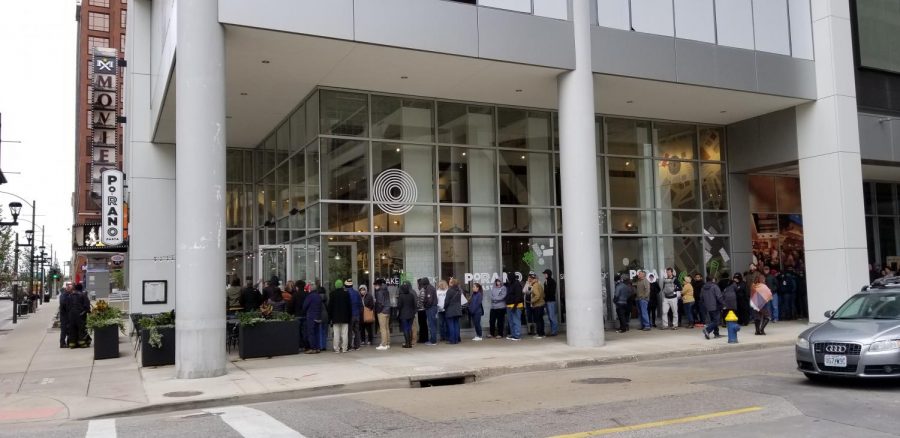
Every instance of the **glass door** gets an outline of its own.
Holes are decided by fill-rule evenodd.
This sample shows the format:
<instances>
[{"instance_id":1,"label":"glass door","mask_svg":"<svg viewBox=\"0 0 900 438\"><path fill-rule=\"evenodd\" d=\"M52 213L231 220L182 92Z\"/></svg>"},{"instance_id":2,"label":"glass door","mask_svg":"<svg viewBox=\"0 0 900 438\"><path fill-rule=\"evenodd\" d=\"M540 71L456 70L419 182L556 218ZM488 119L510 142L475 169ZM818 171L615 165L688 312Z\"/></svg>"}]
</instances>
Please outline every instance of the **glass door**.
<instances>
[{"instance_id":1,"label":"glass door","mask_svg":"<svg viewBox=\"0 0 900 438\"><path fill-rule=\"evenodd\" d=\"M291 278L287 258L288 251L290 247L286 245L264 245L259 248L258 266L259 278L263 281L268 281L272 276L277 276L282 285Z\"/></svg>"}]
</instances>

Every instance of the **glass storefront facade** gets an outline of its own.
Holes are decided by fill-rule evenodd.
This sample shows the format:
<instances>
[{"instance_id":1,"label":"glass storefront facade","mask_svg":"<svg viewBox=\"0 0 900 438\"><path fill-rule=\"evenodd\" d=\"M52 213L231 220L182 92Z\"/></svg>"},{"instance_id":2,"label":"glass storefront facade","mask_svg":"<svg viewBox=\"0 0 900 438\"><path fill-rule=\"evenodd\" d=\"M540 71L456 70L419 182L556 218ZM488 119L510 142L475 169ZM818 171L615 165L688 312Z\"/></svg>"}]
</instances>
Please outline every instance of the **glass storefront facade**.
<instances>
[{"instance_id":1,"label":"glass storefront facade","mask_svg":"<svg viewBox=\"0 0 900 438\"><path fill-rule=\"evenodd\" d=\"M347 277L362 285L382 277L393 283L420 278L457 278L485 283L501 272L563 272L557 118L554 111L321 88L312 93L254 150L229 150L229 214L229 272L266 278L270 276L328 283ZM604 291L612 286L609 274L641 269L662 272L669 265L686 274L728 270L730 258L724 131L721 127L597 116L597 159L603 262L595 287Z\"/></svg>"},{"instance_id":2,"label":"glass storefront facade","mask_svg":"<svg viewBox=\"0 0 900 438\"><path fill-rule=\"evenodd\" d=\"M863 187L864 201L866 220L866 231L869 262L875 268L888 267L895 271L900 270L900 228L900 185L888 182L876 182L864 182Z\"/></svg>"}]
</instances>

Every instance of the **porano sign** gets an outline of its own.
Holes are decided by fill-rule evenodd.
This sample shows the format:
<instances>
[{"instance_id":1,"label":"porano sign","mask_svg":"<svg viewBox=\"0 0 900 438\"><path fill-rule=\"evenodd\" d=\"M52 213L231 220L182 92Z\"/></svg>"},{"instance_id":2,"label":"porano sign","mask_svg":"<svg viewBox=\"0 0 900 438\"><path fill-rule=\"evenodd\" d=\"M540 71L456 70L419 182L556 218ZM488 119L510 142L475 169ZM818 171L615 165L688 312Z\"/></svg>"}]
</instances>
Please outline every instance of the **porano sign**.
<instances>
[{"instance_id":1,"label":"porano sign","mask_svg":"<svg viewBox=\"0 0 900 438\"><path fill-rule=\"evenodd\" d=\"M123 176L123 172L113 169L102 171L101 178L102 182L101 193L101 206L102 210L101 225L101 240L104 245L118 245L123 243Z\"/></svg>"}]
</instances>

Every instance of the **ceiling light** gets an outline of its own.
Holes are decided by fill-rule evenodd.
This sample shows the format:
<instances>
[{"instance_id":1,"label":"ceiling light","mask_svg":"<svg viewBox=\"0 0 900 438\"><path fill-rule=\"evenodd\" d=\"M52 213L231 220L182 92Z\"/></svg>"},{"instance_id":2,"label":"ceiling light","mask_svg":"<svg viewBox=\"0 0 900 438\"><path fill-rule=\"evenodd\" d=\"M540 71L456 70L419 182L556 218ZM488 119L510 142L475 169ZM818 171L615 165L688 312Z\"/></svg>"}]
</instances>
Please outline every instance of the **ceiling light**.
<instances>
[{"instance_id":1,"label":"ceiling light","mask_svg":"<svg viewBox=\"0 0 900 438\"><path fill-rule=\"evenodd\" d=\"M625 102L628 104L631 104L635 102L633 100L629 100Z\"/></svg>"},{"instance_id":2,"label":"ceiling light","mask_svg":"<svg viewBox=\"0 0 900 438\"><path fill-rule=\"evenodd\" d=\"M268 64L271 62L268 60L262 60L261 63L264 64Z\"/></svg>"},{"instance_id":3,"label":"ceiling light","mask_svg":"<svg viewBox=\"0 0 900 438\"><path fill-rule=\"evenodd\" d=\"M521 89L516 89L515 91L516 93L520 93L524 91Z\"/></svg>"},{"instance_id":4,"label":"ceiling light","mask_svg":"<svg viewBox=\"0 0 900 438\"><path fill-rule=\"evenodd\" d=\"M462 156L466 156L466 152L462 152L461 156L462 154Z\"/></svg>"},{"instance_id":5,"label":"ceiling light","mask_svg":"<svg viewBox=\"0 0 900 438\"><path fill-rule=\"evenodd\" d=\"M396 148L396 152L400 153L399 152L402 150L400 148Z\"/></svg>"},{"instance_id":6,"label":"ceiling light","mask_svg":"<svg viewBox=\"0 0 900 438\"><path fill-rule=\"evenodd\" d=\"M408 76L404 76L406 75L402 76L399 78L406 80L404 79L408 79Z\"/></svg>"},{"instance_id":7,"label":"ceiling light","mask_svg":"<svg viewBox=\"0 0 900 438\"><path fill-rule=\"evenodd\" d=\"M242 96L246 96L249 94L245 92L241 92L240 95Z\"/></svg>"},{"instance_id":8,"label":"ceiling light","mask_svg":"<svg viewBox=\"0 0 900 438\"><path fill-rule=\"evenodd\" d=\"M723 114L727 113L727 111L725 110L721 110L720 113Z\"/></svg>"}]
</instances>

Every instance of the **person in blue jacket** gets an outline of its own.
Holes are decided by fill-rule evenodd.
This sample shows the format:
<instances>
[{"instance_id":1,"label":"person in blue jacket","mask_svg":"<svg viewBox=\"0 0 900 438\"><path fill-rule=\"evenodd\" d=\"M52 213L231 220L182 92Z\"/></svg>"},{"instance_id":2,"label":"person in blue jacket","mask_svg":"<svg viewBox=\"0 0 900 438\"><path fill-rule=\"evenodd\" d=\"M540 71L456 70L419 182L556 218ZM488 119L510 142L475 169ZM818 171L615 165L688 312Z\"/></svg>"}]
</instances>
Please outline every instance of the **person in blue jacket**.
<instances>
[{"instance_id":1,"label":"person in blue jacket","mask_svg":"<svg viewBox=\"0 0 900 438\"><path fill-rule=\"evenodd\" d=\"M302 307L303 312L306 317L306 322L307 328L306 332L308 337L308 348L305 353L308 354L317 354L325 347L320 344L320 333L322 321L322 301L321 294L314 290L313 292L306 295Z\"/></svg>"}]
</instances>

